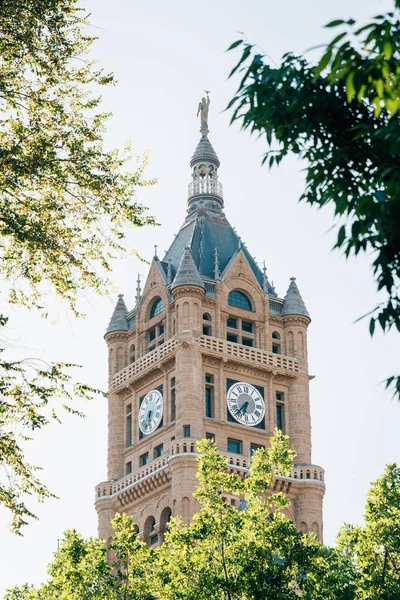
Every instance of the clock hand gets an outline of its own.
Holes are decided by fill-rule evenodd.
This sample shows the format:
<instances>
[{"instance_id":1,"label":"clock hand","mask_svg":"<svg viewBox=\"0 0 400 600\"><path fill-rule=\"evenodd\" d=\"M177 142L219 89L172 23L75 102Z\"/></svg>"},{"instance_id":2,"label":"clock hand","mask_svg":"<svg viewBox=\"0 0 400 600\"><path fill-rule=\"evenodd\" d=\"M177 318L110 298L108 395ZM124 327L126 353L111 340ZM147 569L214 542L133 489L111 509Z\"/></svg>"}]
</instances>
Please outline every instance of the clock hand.
<instances>
[{"instance_id":1,"label":"clock hand","mask_svg":"<svg viewBox=\"0 0 400 600\"><path fill-rule=\"evenodd\" d=\"M153 411L151 410L149 410L147 414L147 418L146 419L149 424L151 420L151 416Z\"/></svg>"},{"instance_id":2,"label":"clock hand","mask_svg":"<svg viewBox=\"0 0 400 600\"><path fill-rule=\"evenodd\" d=\"M244 415L247 411L247 410L249 403L247 400L242 406L240 410Z\"/></svg>"}]
</instances>

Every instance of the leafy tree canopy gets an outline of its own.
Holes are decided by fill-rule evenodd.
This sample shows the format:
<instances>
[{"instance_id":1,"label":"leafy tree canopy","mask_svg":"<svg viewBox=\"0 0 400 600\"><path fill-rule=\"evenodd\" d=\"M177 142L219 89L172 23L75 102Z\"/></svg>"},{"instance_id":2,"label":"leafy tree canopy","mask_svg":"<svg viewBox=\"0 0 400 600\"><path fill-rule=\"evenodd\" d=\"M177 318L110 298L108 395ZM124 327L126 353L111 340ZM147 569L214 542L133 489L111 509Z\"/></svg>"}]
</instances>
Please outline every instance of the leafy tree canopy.
<instances>
[{"instance_id":1,"label":"leafy tree canopy","mask_svg":"<svg viewBox=\"0 0 400 600\"><path fill-rule=\"evenodd\" d=\"M131 518L125 515L117 515L113 522L115 535L107 552L102 541L94 539L85 540L74 531L67 532L48 570L48 581L37 588L26 585L8 591L5 600L53 600L57 598L113 600L120 597L129 600L295 600L393 600L400 595L400 583L398 573L400 536L399 523L400 471L396 465L389 465L383 476L374 483L368 496L365 526L359 527L343 526L336 547L328 548L319 543L315 535L300 534L285 513L290 503L285 495L274 491L274 483L277 477L289 475L294 452L290 452L288 438L276 431L268 450L258 449L254 456L247 479L227 472L227 460L219 455L215 445L205 440L199 443L199 486L195 495L202 507L188 526L179 518L171 520L164 544L154 549L149 548L137 536ZM230 503L233 498L242 500L239 509Z\"/></svg>"},{"instance_id":2,"label":"leafy tree canopy","mask_svg":"<svg viewBox=\"0 0 400 600\"><path fill-rule=\"evenodd\" d=\"M294 453L290 450L288 438L276 431L267 450L258 449L254 455L249 475L244 479L238 475L227 472L227 462L212 442L204 440L199 443L198 473L199 485L195 495L202 507L188 526L179 518L172 519L163 545L153 549L140 540L130 516L117 514L113 522L115 535L107 551L102 540L93 539L85 540L75 531L67 532L48 570L48 581L37 588L26 585L8 591L4 600L82 600L114 600L118 598L129 600L297 600L393 600L400 598L400 580L398 570L400 555L400 468L396 465L389 465L382 476L373 484L367 498L365 525L356 527L346 525L341 529L336 546L332 548L323 546L313 534L300 534L286 515L289 499L274 489L276 478L289 475ZM239 509L230 500L241 498Z\"/></svg>"},{"instance_id":3,"label":"leafy tree canopy","mask_svg":"<svg viewBox=\"0 0 400 600\"><path fill-rule=\"evenodd\" d=\"M400 331L400 303L398 294L400 279L400 144L399 128L400 108L400 1L396 0L393 12L377 16L361 28L354 20L333 20L327 27L341 29L326 47L321 59L316 65L305 58L291 53L285 54L278 66L271 66L269 59L250 44L241 39L233 43L228 50L241 49L241 57L229 75L241 72L242 76L238 89L228 106L232 111L232 122L239 121L243 128L264 136L269 147L263 160L270 166L278 165L285 156L293 152L306 161L306 187L300 199L320 207L332 203L339 226L336 247L343 248L346 257L364 252L372 254L374 274L378 290L386 292L386 300L375 307L370 314L370 334L374 333L376 321L385 332L393 327ZM400 396L400 377L391 376L387 381Z\"/></svg>"},{"instance_id":4,"label":"leafy tree canopy","mask_svg":"<svg viewBox=\"0 0 400 600\"><path fill-rule=\"evenodd\" d=\"M102 294L108 289L107 273L111 258L124 248L124 227L154 224L154 220L135 199L136 188L153 182L143 181L143 172L148 160L146 153L132 169L128 145L123 152L105 149L103 139L108 114L100 112L100 97L93 94L96 87L115 84L113 76L96 68L89 58L89 50L95 39L88 34L87 15L78 6L78 0L1 0L0 12L0 273L4 294L0 327L7 324L5 301L38 308L45 314L44 296L51 290L66 301L76 314L79 292L87 286ZM51 417L58 418L50 406L55 398L68 401L78 397L89 397L94 391L84 385L73 383L68 365L6 360L3 353L0 363L0 502L12 511L12 530L19 532L31 513L26 504L26 495L35 495L42 499L51 493L37 478L36 470L26 459L19 440L48 423Z\"/></svg>"}]
</instances>

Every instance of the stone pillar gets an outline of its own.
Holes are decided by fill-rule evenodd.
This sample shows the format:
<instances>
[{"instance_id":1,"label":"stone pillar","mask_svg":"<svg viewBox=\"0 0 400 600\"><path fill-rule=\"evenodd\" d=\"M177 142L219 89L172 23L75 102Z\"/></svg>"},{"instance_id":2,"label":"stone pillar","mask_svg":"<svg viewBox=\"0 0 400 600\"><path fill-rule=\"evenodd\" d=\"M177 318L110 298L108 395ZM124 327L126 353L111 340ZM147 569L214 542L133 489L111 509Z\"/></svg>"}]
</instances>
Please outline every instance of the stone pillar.
<instances>
[{"instance_id":1,"label":"stone pillar","mask_svg":"<svg viewBox=\"0 0 400 600\"><path fill-rule=\"evenodd\" d=\"M203 423L199 416L204 414L204 387L202 361L202 356L198 348L198 340L190 335L190 332L180 334L180 340L181 344L176 355L175 373L176 379L176 419L177 439L183 435L182 431L183 425L190 425L191 429L191 437L202 438L202 429Z\"/></svg>"},{"instance_id":2,"label":"stone pillar","mask_svg":"<svg viewBox=\"0 0 400 600\"><path fill-rule=\"evenodd\" d=\"M304 373L299 373L290 383L288 397L288 411L290 415L290 427L287 433L290 437L290 444L292 449L296 451L295 464L311 464L311 425L309 395L309 376Z\"/></svg>"},{"instance_id":3,"label":"stone pillar","mask_svg":"<svg viewBox=\"0 0 400 600\"><path fill-rule=\"evenodd\" d=\"M124 469L122 453L125 445L124 403L122 398L119 394L108 393L108 442L107 465L108 480L118 479L124 475Z\"/></svg>"}]
</instances>

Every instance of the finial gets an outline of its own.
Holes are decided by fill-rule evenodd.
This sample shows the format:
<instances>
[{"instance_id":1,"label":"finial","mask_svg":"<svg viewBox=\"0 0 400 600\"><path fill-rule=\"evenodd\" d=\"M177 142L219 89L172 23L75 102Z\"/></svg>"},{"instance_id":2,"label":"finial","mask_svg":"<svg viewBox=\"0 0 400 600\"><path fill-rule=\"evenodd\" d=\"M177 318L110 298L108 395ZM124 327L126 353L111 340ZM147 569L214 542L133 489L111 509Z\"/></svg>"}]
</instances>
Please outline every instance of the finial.
<instances>
[{"instance_id":1,"label":"finial","mask_svg":"<svg viewBox=\"0 0 400 600\"><path fill-rule=\"evenodd\" d=\"M238 245L237 249L238 251L240 250L242 246L242 242L240 237L238 235Z\"/></svg>"},{"instance_id":2,"label":"finial","mask_svg":"<svg viewBox=\"0 0 400 600\"><path fill-rule=\"evenodd\" d=\"M172 260L170 259L168 259L167 276L167 285L171 284L172 282Z\"/></svg>"},{"instance_id":3,"label":"finial","mask_svg":"<svg viewBox=\"0 0 400 600\"><path fill-rule=\"evenodd\" d=\"M157 245L154 245L154 258L157 258Z\"/></svg>"},{"instance_id":4,"label":"finial","mask_svg":"<svg viewBox=\"0 0 400 600\"><path fill-rule=\"evenodd\" d=\"M265 260L263 262L263 291L264 293L268 293L268 285L267 272Z\"/></svg>"},{"instance_id":5,"label":"finial","mask_svg":"<svg viewBox=\"0 0 400 600\"><path fill-rule=\"evenodd\" d=\"M290 277L290 281L296 281L296 277Z\"/></svg>"},{"instance_id":6,"label":"finial","mask_svg":"<svg viewBox=\"0 0 400 600\"><path fill-rule=\"evenodd\" d=\"M215 265L214 266L214 277L216 280L218 279L220 274L219 267L219 263L217 247L215 247L214 258Z\"/></svg>"},{"instance_id":7,"label":"finial","mask_svg":"<svg viewBox=\"0 0 400 600\"><path fill-rule=\"evenodd\" d=\"M136 292L136 305L139 305L141 300L141 291L140 278L140 274L138 274Z\"/></svg>"},{"instance_id":8,"label":"finial","mask_svg":"<svg viewBox=\"0 0 400 600\"><path fill-rule=\"evenodd\" d=\"M206 136L209 132L208 125L208 117L210 101L209 95L210 91L204 90L207 94L207 98L203 97L201 101L198 106L197 115L198 117L200 113L200 119L201 123L200 132L202 136Z\"/></svg>"}]
</instances>

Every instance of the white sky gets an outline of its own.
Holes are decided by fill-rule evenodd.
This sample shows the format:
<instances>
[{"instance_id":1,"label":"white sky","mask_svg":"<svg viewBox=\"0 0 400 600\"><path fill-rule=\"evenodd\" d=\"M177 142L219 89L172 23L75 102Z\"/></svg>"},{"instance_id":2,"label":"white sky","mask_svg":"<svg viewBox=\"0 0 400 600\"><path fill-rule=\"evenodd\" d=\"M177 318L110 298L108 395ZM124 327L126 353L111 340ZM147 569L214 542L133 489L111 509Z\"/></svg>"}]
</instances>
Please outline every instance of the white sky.
<instances>
[{"instance_id":1,"label":"white sky","mask_svg":"<svg viewBox=\"0 0 400 600\"><path fill-rule=\"evenodd\" d=\"M291 158L271 172L260 164L265 145L229 125L229 114L222 112L235 91L234 82L225 80L238 54L223 52L242 32L277 61L286 50L299 53L332 37L332 31L324 32L320 26L334 18L354 17L360 20L389 8L392 2L365 0L311 0L278 2L269 0L222 0L207 4L188 0L135 2L124 0L86 0L82 3L90 11L94 34L100 36L92 54L107 71L114 71L120 84L104 92L104 109L114 112L106 138L108 147L122 146L127 139L132 139L135 155L151 148L151 162L147 176L160 179L155 188L139 190L138 199L155 214L162 227L130 232L130 247L139 249L144 258L151 259L156 243L162 256L185 218L186 185L191 177L188 162L199 138L196 110L204 88L211 90L210 137L221 161L220 179L224 186L226 214L260 264L266 259L269 277L273 279L279 295L283 296L294 274L313 321L309 329L310 372L317 376L311 384L313 439L313 462L325 467L327 488L324 507L325 541L331 545L343 521L361 523L368 484L382 472L386 463L399 460L398 428L400 407L384 390L381 381L398 370L399 344L395 334L384 337L379 332L371 342L366 321L354 324L355 319L372 308L377 300L368 257L345 261L337 251L331 251L336 236L327 232L333 223L331 209L318 210L296 203L303 186L302 164ZM93 504L95 484L106 478L106 403L98 399L83 407L88 417L83 420L66 416L63 425L52 424L29 448L31 461L43 467L42 478L59 498L35 507L40 520L25 529L21 539L8 532L8 515L0 510L0 590L23 582L40 583L64 530L74 527L86 536L96 535L96 516ZM79 378L105 390L107 375L106 347L102 337L115 302L86 293L81 297L87 320L76 321L58 301L49 306L59 321L55 326L24 310L10 311L9 340L22 354L83 364ZM137 271L146 276L147 266L132 257L122 257L115 265L113 277L117 287L124 293L128 308L132 308Z\"/></svg>"}]
</instances>

